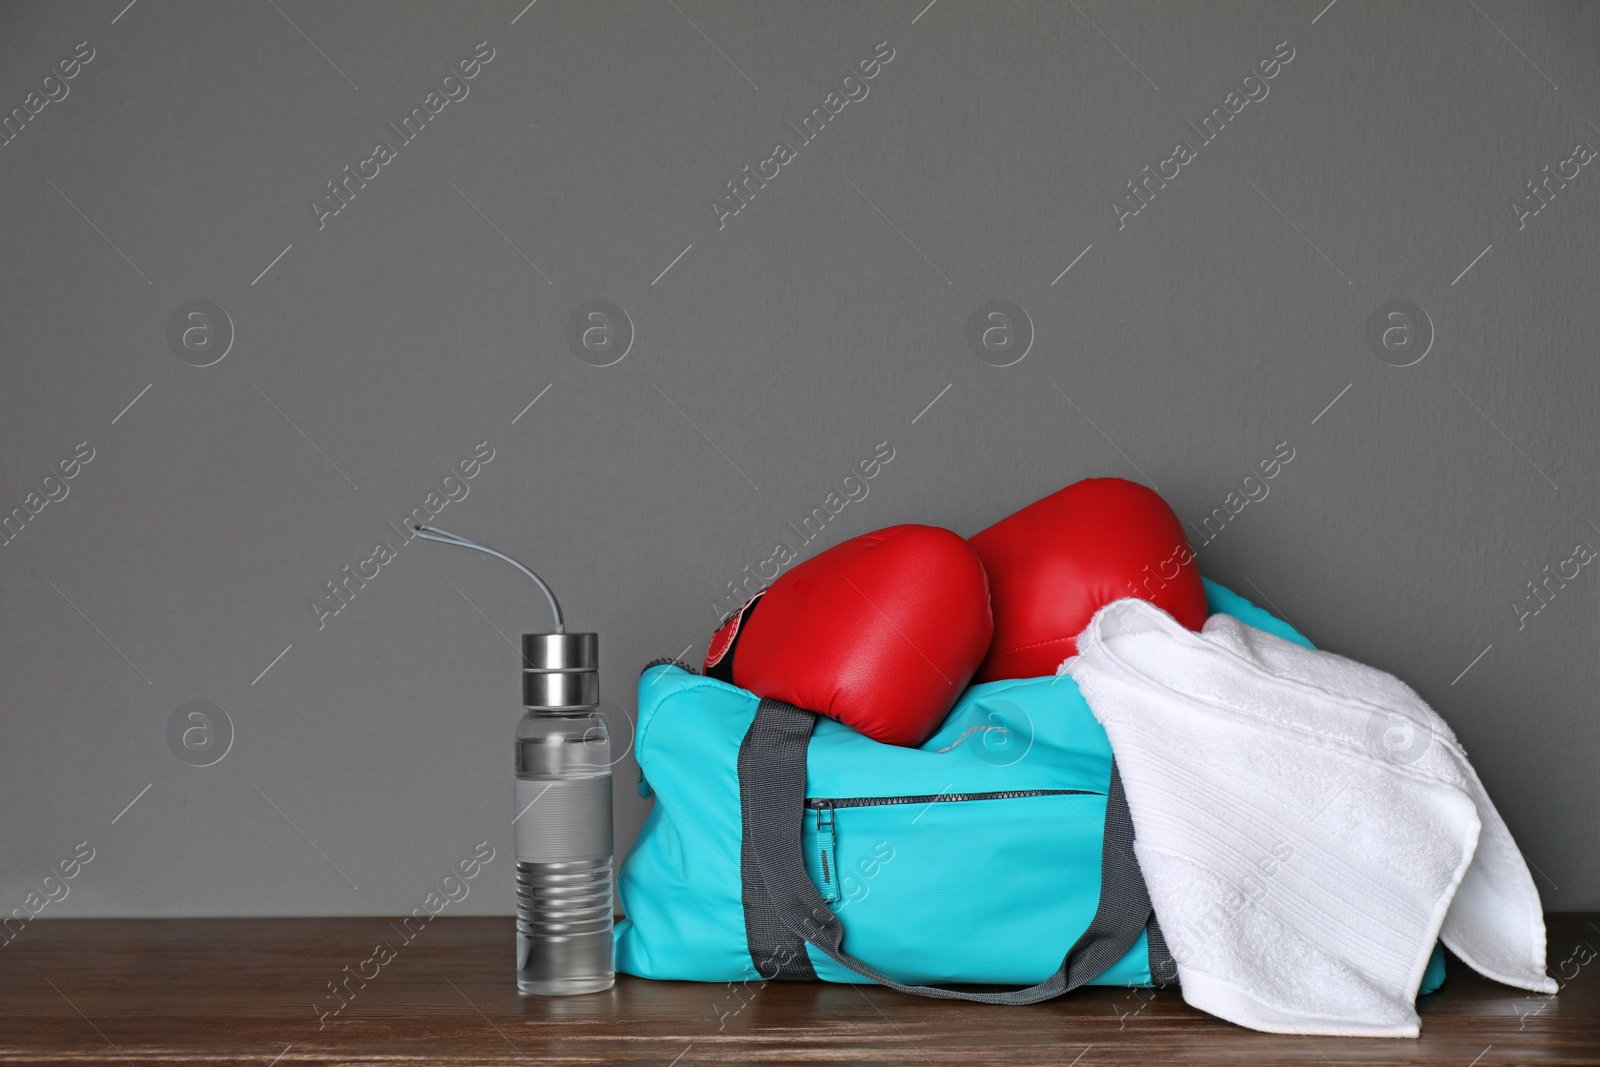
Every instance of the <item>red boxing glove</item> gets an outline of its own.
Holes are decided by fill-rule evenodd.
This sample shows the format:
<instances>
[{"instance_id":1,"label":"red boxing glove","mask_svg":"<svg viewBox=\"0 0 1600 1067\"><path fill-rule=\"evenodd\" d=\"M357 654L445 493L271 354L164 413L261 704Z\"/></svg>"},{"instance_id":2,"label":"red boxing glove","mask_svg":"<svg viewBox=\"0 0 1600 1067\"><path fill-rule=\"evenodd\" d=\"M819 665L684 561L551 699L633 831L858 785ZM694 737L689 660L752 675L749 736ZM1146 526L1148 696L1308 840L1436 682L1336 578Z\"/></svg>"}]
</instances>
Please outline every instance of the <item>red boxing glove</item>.
<instances>
[{"instance_id":1,"label":"red boxing glove","mask_svg":"<svg viewBox=\"0 0 1600 1067\"><path fill-rule=\"evenodd\" d=\"M1053 675L1064 659L1077 654L1076 639L1100 607L1118 599L1136 597L1150 601L1191 630L1200 630L1207 617L1206 598L1199 570L1178 517L1155 491L1118 477L1082 480L1038 501L972 537L969 542L982 561L991 582L994 607L994 642L974 681Z\"/></svg>"},{"instance_id":2,"label":"red boxing glove","mask_svg":"<svg viewBox=\"0 0 1600 1067\"><path fill-rule=\"evenodd\" d=\"M988 650L993 631L987 578L972 547L952 531L920 525L900 525L853 538L795 567L750 601L712 637L705 673L764 696L835 718L880 742L917 747L937 730Z\"/></svg>"}]
</instances>

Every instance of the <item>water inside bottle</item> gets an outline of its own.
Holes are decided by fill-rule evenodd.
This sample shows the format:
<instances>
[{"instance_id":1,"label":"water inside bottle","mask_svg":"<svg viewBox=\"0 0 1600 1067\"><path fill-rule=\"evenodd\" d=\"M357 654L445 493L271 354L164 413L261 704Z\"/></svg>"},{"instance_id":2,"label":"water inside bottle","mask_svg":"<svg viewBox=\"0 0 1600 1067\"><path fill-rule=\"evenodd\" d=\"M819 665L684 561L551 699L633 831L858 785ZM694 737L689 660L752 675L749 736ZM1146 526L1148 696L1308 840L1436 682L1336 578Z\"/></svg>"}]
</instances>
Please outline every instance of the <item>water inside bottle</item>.
<instances>
[{"instance_id":1,"label":"water inside bottle","mask_svg":"<svg viewBox=\"0 0 1600 1067\"><path fill-rule=\"evenodd\" d=\"M517 985L522 993L549 995L579 994L604 990L614 985L612 788L609 736L599 715L529 711L518 731L516 795Z\"/></svg>"},{"instance_id":2,"label":"water inside bottle","mask_svg":"<svg viewBox=\"0 0 1600 1067\"><path fill-rule=\"evenodd\" d=\"M605 990L614 985L612 859L560 863L517 863L516 868L518 907L517 932L517 975L520 992L547 995L580 994Z\"/></svg>"}]
</instances>

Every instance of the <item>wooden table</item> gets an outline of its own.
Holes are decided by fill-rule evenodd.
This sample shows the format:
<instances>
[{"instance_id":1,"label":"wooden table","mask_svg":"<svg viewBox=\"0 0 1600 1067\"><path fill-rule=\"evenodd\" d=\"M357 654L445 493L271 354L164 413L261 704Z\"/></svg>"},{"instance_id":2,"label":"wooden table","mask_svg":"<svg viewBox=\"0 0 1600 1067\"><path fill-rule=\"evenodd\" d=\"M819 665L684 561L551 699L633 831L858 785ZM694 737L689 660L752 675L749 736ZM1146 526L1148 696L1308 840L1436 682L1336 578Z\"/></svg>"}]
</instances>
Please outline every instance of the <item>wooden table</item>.
<instances>
[{"instance_id":1,"label":"wooden table","mask_svg":"<svg viewBox=\"0 0 1600 1067\"><path fill-rule=\"evenodd\" d=\"M512 979L511 919L438 918L408 943L382 918L243 920L36 920L0 951L0 1063L409 1064L701 1064L856 1063L1022 1067L1034 1064L1447 1064L1455 1067L1540 1064L1600 1064L1600 961L1583 964L1600 950L1600 915L1551 916L1549 960L1552 972L1570 977L1556 998L1526 995L1479 978L1452 959L1445 989L1423 999L1420 1041L1311 1038L1253 1033L1191 1010L1177 994L1091 988L1030 1009L919 1000L875 987L775 983L737 995L727 986L652 982L624 977L607 993L559 999L520 997ZM338 1013L328 983L345 979L354 994ZM372 956L379 941L399 950L385 963Z\"/></svg>"}]
</instances>

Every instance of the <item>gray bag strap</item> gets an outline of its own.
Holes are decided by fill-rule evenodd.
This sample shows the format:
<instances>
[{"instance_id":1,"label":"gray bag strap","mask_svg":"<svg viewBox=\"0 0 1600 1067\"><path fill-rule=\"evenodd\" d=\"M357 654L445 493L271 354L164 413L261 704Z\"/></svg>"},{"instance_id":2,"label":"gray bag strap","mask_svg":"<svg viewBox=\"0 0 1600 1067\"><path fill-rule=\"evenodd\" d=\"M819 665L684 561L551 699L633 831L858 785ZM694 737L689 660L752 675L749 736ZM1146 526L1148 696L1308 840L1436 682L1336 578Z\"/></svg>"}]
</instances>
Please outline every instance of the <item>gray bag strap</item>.
<instances>
[{"instance_id":1,"label":"gray bag strap","mask_svg":"<svg viewBox=\"0 0 1600 1067\"><path fill-rule=\"evenodd\" d=\"M741 744L737 767L740 786L741 816L741 891L748 949L755 968L763 980L815 981L817 977L804 945L804 939L786 926L769 894L754 847L754 841L760 830L753 831L752 827L765 827L765 820L756 814L767 801L757 784L767 779L773 754L767 732L757 733L753 724ZM801 739L802 801L805 740ZM799 843L795 841L795 855L799 856Z\"/></svg>"},{"instance_id":2,"label":"gray bag strap","mask_svg":"<svg viewBox=\"0 0 1600 1067\"><path fill-rule=\"evenodd\" d=\"M1176 963L1156 917L1153 913L1146 927L1149 965L1153 983L1158 988L1167 988L1179 985Z\"/></svg>"},{"instance_id":3,"label":"gray bag strap","mask_svg":"<svg viewBox=\"0 0 1600 1067\"><path fill-rule=\"evenodd\" d=\"M1067 952L1058 970L1043 982L1018 990L975 992L935 986L907 985L893 980L843 949L844 929L809 878L802 855L807 746L817 718L814 713L780 701L763 699L741 746L738 764L744 841L750 862L744 863L747 936L756 965L797 949L804 972L813 972L801 942L807 942L847 969L897 991L930 997L1007 1005L1035 1004L1074 989L1107 970L1131 949L1153 916L1149 896L1132 850L1133 827L1114 762L1110 778L1102 859L1102 884L1098 909L1089 926ZM793 976L814 979L814 972Z\"/></svg>"}]
</instances>

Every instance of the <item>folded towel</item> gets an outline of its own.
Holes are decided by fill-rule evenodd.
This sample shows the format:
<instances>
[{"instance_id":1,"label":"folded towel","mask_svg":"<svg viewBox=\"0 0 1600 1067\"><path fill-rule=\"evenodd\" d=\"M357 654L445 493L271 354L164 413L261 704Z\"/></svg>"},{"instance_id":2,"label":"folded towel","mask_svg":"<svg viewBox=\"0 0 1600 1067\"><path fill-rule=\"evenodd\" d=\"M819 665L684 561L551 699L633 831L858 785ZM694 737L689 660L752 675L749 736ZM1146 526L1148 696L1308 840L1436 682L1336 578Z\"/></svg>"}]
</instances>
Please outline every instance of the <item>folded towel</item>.
<instances>
[{"instance_id":1,"label":"folded towel","mask_svg":"<svg viewBox=\"0 0 1600 1067\"><path fill-rule=\"evenodd\" d=\"M1196 634L1145 601L1128 599L1103 607L1078 640L1079 655L1063 663L1110 737L1134 822L1135 847L1187 1003L1240 1025L1280 1033L1417 1037L1415 997L1436 938L1483 975L1526 990L1549 993L1558 987L1545 973L1545 932L1538 894L1520 852L1448 726L1415 692L1388 674L1327 652L1308 649L1217 614Z\"/></svg>"}]
</instances>

